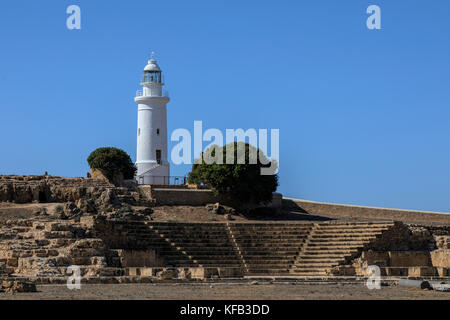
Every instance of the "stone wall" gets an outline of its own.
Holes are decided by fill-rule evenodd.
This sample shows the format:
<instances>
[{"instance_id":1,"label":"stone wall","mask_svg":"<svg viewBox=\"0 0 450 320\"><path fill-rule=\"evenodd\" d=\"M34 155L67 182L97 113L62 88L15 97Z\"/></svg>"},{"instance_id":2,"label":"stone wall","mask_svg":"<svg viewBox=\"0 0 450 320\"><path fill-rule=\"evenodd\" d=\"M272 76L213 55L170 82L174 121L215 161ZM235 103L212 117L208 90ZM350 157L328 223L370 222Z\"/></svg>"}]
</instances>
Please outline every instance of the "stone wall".
<instances>
[{"instance_id":1,"label":"stone wall","mask_svg":"<svg viewBox=\"0 0 450 320\"><path fill-rule=\"evenodd\" d=\"M114 187L106 181L94 179L74 178L66 178L50 176L0 176L0 202L30 203L31 202L75 202L82 198L95 194L99 194L107 189Z\"/></svg>"},{"instance_id":2,"label":"stone wall","mask_svg":"<svg viewBox=\"0 0 450 320\"><path fill-rule=\"evenodd\" d=\"M406 267L427 266L431 266L430 251L389 251L381 252L369 250L367 251L363 251L360 258L360 262L366 267L372 265L376 265L380 267Z\"/></svg>"},{"instance_id":3,"label":"stone wall","mask_svg":"<svg viewBox=\"0 0 450 320\"><path fill-rule=\"evenodd\" d=\"M362 252L346 265L342 265L333 269L331 273L335 275L362 275L366 276L370 275L367 267L375 265L380 267L383 276L406 276L411 277L434 276L448 276L450 271L450 245L449 226L431 226L409 225L397 221L394 226L375 239L361 251Z\"/></svg>"},{"instance_id":4,"label":"stone wall","mask_svg":"<svg viewBox=\"0 0 450 320\"><path fill-rule=\"evenodd\" d=\"M221 202L219 198L214 195L213 191L209 190L181 189L156 188L152 188L151 193L152 198L155 199L158 205L190 205L194 206L201 205L205 205L211 203Z\"/></svg>"},{"instance_id":5,"label":"stone wall","mask_svg":"<svg viewBox=\"0 0 450 320\"><path fill-rule=\"evenodd\" d=\"M439 249L431 252L430 255L431 261L433 266L438 267L446 267L450 268L450 250L448 249Z\"/></svg>"},{"instance_id":6,"label":"stone wall","mask_svg":"<svg viewBox=\"0 0 450 320\"><path fill-rule=\"evenodd\" d=\"M119 259L121 267L125 268L126 267L162 267L164 264L164 259L160 258L157 254L155 250L128 250L118 249L120 250L115 250Z\"/></svg>"},{"instance_id":7,"label":"stone wall","mask_svg":"<svg viewBox=\"0 0 450 320\"><path fill-rule=\"evenodd\" d=\"M367 247L368 250L381 251L420 251L424 250L427 251L436 249L436 243L433 234L426 227L416 226L410 226L397 221L392 228L382 234L382 236L371 242Z\"/></svg>"},{"instance_id":8,"label":"stone wall","mask_svg":"<svg viewBox=\"0 0 450 320\"><path fill-rule=\"evenodd\" d=\"M140 186L141 193L147 197L155 200L157 205L183 205L202 206L204 205L218 202L227 205L227 200L219 196L214 195L214 191L207 189L195 189L184 187L174 187L170 188L150 186ZM280 208L282 205L282 195L279 193L274 193L272 202L266 206L274 208Z\"/></svg>"},{"instance_id":9,"label":"stone wall","mask_svg":"<svg viewBox=\"0 0 450 320\"><path fill-rule=\"evenodd\" d=\"M400 221L411 224L413 223L423 225L443 225L450 226L450 214L434 212L396 209L375 207L360 206L354 205L338 204L310 201L300 199L284 198L283 201L283 207L290 208L313 215L342 219L378 220L383 220Z\"/></svg>"}]
</instances>

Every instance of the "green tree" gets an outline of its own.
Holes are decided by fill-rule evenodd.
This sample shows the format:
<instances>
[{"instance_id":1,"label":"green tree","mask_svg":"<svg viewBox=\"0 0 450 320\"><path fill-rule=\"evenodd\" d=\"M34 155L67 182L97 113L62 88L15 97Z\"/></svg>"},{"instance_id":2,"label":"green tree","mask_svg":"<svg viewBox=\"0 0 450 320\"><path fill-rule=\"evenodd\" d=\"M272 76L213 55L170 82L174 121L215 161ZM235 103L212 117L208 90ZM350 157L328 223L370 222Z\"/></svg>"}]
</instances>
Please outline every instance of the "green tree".
<instances>
[{"instance_id":1,"label":"green tree","mask_svg":"<svg viewBox=\"0 0 450 320\"><path fill-rule=\"evenodd\" d=\"M269 203L272 199L272 193L276 191L278 184L278 177L276 174L268 175L261 175L261 168L276 168L276 163L271 167L272 164L262 152L249 144L242 142L235 142L222 147L215 145L211 146L202 154L200 159L196 159L188 180L189 183L206 185L212 188L216 194L224 197L233 204L239 207L264 203L265 204ZM228 158L227 162L227 150L229 150Z\"/></svg>"},{"instance_id":2,"label":"green tree","mask_svg":"<svg viewBox=\"0 0 450 320\"><path fill-rule=\"evenodd\" d=\"M106 147L102 148L99 148L92 152L88 157L87 161L91 168L99 170L109 179L111 179L117 174L123 173L124 179L133 179L137 170L130 157L126 152L120 149L111 147Z\"/></svg>"}]
</instances>

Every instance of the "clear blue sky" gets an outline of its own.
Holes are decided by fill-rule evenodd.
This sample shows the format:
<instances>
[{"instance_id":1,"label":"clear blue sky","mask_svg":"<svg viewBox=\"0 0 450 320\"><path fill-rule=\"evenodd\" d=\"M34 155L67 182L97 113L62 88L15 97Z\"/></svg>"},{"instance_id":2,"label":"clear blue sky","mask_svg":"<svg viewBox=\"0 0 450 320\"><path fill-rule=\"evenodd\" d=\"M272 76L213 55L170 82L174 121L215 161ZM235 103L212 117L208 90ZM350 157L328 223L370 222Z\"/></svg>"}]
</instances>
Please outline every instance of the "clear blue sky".
<instances>
[{"instance_id":1,"label":"clear blue sky","mask_svg":"<svg viewBox=\"0 0 450 320\"><path fill-rule=\"evenodd\" d=\"M205 128L280 128L280 191L287 196L322 201L450 212L450 26L449 22L450 2L445 0L373 1L337 1L333 0L221 1L102 1L98 0L70 1L43 1L3 0L0 7L0 174L42 174L45 170L54 175L84 176L88 169L86 158L97 147L114 146L124 149L135 159L137 112L134 96L150 50L156 51L172 100L168 106L169 135L176 128L193 129L193 120L202 120ZM66 7L72 4L80 5L82 12L82 30L72 32L66 28ZM382 30L367 30L365 9L371 4L380 5L382 12ZM172 175L185 175L189 167L172 167Z\"/></svg>"}]
</instances>

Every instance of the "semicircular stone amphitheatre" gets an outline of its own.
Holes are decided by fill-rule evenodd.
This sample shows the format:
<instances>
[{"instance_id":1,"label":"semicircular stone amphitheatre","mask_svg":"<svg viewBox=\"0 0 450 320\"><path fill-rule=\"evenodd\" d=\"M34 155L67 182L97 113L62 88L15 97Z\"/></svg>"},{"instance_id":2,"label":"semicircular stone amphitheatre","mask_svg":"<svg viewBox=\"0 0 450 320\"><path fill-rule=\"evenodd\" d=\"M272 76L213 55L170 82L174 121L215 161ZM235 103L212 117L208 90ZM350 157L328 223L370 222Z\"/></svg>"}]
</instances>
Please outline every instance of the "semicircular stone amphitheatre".
<instances>
[{"instance_id":1,"label":"semicircular stone amphitheatre","mask_svg":"<svg viewBox=\"0 0 450 320\"><path fill-rule=\"evenodd\" d=\"M166 208L162 197L163 189L148 190L134 185L115 187L104 181L78 178L74 179L43 176L0 176L0 279L21 278L42 283L65 282L70 274L66 273L69 267L78 265L84 282L110 282L114 283L165 280L173 279L236 278L255 276L338 279L342 277L369 277L368 267L374 265L379 267L382 276L399 277L424 277L448 279L450 267L450 223L413 224L386 218L389 214L382 216L376 210L377 218L369 219L367 208L360 209L363 219L336 216L338 210L325 205L311 209L313 205L283 200L281 211L293 215L298 214L299 221L282 221L282 215L273 217L278 221L260 221L245 219L229 221L217 215L219 221L173 221L158 219L152 211L175 210L174 199L166 195L172 205ZM209 200L210 195L201 189L197 205L182 209L183 216L204 208L199 202ZM176 199L196 197L196 191L179 188ZM398 217L402 212L393 212L392 216ZM359 209L351 207L352 215Z\"/></svg>"}]
</instances>

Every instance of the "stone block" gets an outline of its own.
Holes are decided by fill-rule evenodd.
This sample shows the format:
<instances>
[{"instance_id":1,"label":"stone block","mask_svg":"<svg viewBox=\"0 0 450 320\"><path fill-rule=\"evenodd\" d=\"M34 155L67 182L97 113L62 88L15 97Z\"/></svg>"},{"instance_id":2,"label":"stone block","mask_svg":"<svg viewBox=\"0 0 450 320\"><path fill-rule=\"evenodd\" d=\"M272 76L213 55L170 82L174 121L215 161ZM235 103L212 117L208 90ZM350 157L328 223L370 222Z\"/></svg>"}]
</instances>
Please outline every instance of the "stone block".
<instances>
[{"instance_id":1,"label":"stone block","mask_svg":"<svg viewBox=\"0 0 450 320\"><path fill-rule=\"evenodd\" d=\"M370 251L363 251L361 257L362 262L365 266L376 265L380 267L387 266L389 265L389 253L387 252L381 252L369 250Z\"/></svg>"},{"instance_id":2,"label":"stone block","mask_svg":"<svg viewBox=\"0 0 450 320\"><path fill-rule=\"evenodd\" d=\"M436 267L450 267L450 249L439 249L430 252L431 260L432 265Z\"/></svg>"},{"instance_id":3,"label":"stone block","mask_svg":"<svg viewBox=\"0 0 450 320\"><path fill-rule=\"evenodd\" d=\"M384 267L386 268L381 268L381 275L384 276L408 276L409 268L407 267Z\"/></svg>"},{"instance_id":4,"label":"stone block","mask_svg":"<svg viewBox=\"0 0 450 320\"><path fill-rule=\"evenodd\" d=\"M329 275L340 276L353 276L357 274L357 272L359 272L358 274L365 274L365 273L362 269L356 270L358 269L353 266L347 265L340 265L342 266L337 266L327 271L328 276Z\"/></svg>"},{"instance_id":5,"label":"stone block","mask_svg":"<svg viewBox=\"0 0 450 320\"><path fill-rule=\"evenodd\" d=\"M178 270L178 279L187 280L193 279L192 278L192 274L190 268L177 268Z\"/></svg>"},{"instance_id":6,"label":"stone block","mask_svg":"<svg viewBox=\"0 0 450 320\"><path fill-rule=\"evenodd\" d=\"M390 251L389 254L389 267L408 267L427 266L431 266L430 255L428 251Z\"/></svg>"},{"instance_id":7,"label":"stone block","mask_svg":"<svg viewBox=\"0 0 450 320\"><path fill-rule=\"evenodd\" d=\"M446 236L440 235L439 236L435 236L436 247L439 249L450 249L450 236Z\"/></svg>"},{"instance_id":8,"label":"stone block","mask_svg":"<svg viewBox=\"0 0 450 320\"><path fill-rule=\"evenodd\" d=\"M6 266L11 267L17 267L18 265L18 259L16 258L10 258L6 259Z\"/></svg>"},{"instance_id":9,"label":"stone block","mask_svg":"<svg viewBox=\"0 0 450 320\"><path fill-rule=\"evenodd\" d=\"M442 267L436 267L436 271L438 276L441 277L446 277L450 276L450 268Z\"/></svg>"},{"instance_id":10,"label":"stone block","mask_svg":"<svg viewBox=\"0 0 450 320\"><path fill-rule=\"evenodd\" d=\"M219 267L218 270L218 276L221 278L228 278L241 277L243 276L243 272L242 268L231 268L223 267L225 268Z\"/></svg>"},{"instance_id":11,"label":"stone block","mask_svg":"<svg viewBox=\"0 0 450 320\"><path fill-rule=\"evenodd\" d=\"M156 273L156 277L160 280L167 280L176 279L178 275L177 269L171 269L173 268L167 269L169 268L164 268L163 270Z\"/></svg>"},{"instance_id":12,"label":"stone block","mask_svg":"<svg viewBox=\"0 0 450 320\"><path fill-rule=\"evenodd\" d=\"M424 277L435 276L436 274L436 268L432 267L409 267L408 270L408 277Z\"/></svg>"},{"instance_id":13,"label":"stone block","mask_svg":"<svg viewBox=\"0 0 450 320\"><path fill-rule=\"evenodd\" d=\"M194 268L190 268L192 278L195 279L206 279L211 278L214 276L219 276L218 268L212 268L196 267L192 267Z\"/></svg>"},{"instance_id":14,"label":"stone block","mask_svg":"<svg viewBox=\"0 0 450 320\"><path fill-rule=\"evenodd\" d=\"M140 268L134 267L130 267L126 269L126 275L129 276L139 276L140 274Z\"/></svg>"},{"instance_id":15,"label":"stone block","mask_svg":"<svg viewBox=\"0 0 450 320\"><path fill-rule=\"evenodd\" d=\"M164 260L157 255L155 250L117 250L120 260L121 266L125 268L128 267L162 267L164 264Z\"/></svg>"}]
</instances>

